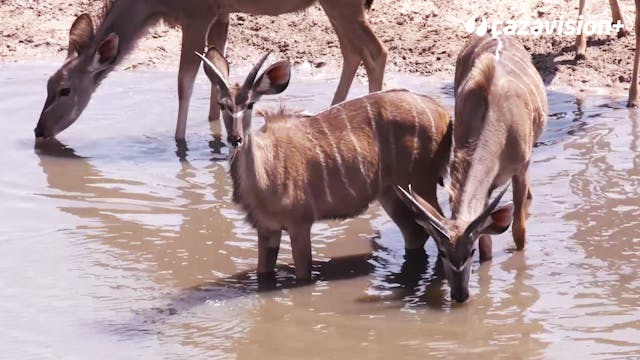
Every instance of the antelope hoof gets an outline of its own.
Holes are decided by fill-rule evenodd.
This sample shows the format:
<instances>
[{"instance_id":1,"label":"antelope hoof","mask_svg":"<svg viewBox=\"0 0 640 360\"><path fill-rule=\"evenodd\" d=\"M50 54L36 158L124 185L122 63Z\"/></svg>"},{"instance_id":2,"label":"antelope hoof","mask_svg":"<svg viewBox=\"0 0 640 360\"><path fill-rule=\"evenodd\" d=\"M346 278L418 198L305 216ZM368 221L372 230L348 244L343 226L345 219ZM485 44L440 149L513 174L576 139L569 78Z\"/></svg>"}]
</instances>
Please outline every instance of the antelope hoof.
<instances>
[{"instance_id":1,"label":"antelope hoof","mask_svg":"<svg viewBox=\"0 0 640 360\"><path fill-rule=\"evenodd\" d=\"M581 61L586 60L586 55L585 53L577 52L575 56L575 61Z\"/></svg>"},{"instance_id":2,"label":"antelope hoof","mask_svg":"<svg viewBox=\"0 0 640 360\"><path fill-rule=\"evenodd\" d=\"M630 99L627 104L627 107L630 108L638 108L638 104L637 99Z\"/></svg>"},{"instance_id":3,"label":"antelope hoof","mask_svg":"<svg viewBox=\"0 0 640 360\"><path fill-rule=\"evenodd\" d=\"M619 38L626 37L629 33L625 28L621 28L618 32L617 34L617 38Z\"/></svg>"},{"instance_id":4,"label":"antelope hoof","mask_svg":"<svg viewBox=\"0 0 640 360\"><path fill-rule=\"evenodd\" d=\"M266 272L258 272L257 275L258 291L267 291L275 289L277 287L276 272L274 271L270 271Z\"/></svg>"}]
</instances>

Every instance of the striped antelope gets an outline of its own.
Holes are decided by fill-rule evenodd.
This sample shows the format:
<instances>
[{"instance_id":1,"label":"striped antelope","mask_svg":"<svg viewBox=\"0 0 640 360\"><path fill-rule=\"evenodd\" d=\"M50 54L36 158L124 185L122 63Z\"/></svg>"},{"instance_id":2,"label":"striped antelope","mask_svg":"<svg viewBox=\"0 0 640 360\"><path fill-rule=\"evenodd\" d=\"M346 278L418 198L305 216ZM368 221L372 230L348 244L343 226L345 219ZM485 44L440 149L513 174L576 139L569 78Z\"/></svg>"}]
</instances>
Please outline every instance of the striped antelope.
<instances>
[{"instance_id":1,"label":"striped antelope","mask_svg":"<svg viewBox=\"0 0 640 360\"><path fill-rule=\"evenodd\" d=\"M627 107L638 107L638 77L640 61L640 52L637 50L640 49L640 0L635 0L636 15L635 20L636 45L635 47L634 62ZM584 34L579 34L576 43L576 60L585 59L586 57L586 38ZM615 23L618 21L623 22L623 18L617 0L609 0L613 22ZM585 0L580 0L579 5L579 15L582 15L585 7ZM629 32L623 28L618 33L618 37L624 37Z\"/></svg>"},{"instance_id":2,"label":"striped antelope","mask_svg":"<svg viewBox=\"0 0 640 360\"><path fill-rule=\"evenodd\" d=\"M220 103L229 141L234 147L230 160L230 172L233 183L233 200L246 211L248 221L257 229L259 254L258 274L273 273L283 229L290 234L296 278L309 279L311 275L311 257L310 228L316 220L353 217L365 211L370 203L377 199L402 232L407 249L422 249L428 236L422 227L414 221L412 212L398 197L394 185L417 184L416 191L439 210L436 194L437 181L445 174L451 147L450 118L446 110L431 98L402 90L380 92L336 105L325 111L310 116L284 110L264 114L266 124L256 132L250 132L253 105L262 95L280 93L287 88L290 76L290 64L284 60L271 65L255 80L268 54L255 65L242 85L229 86L227 82L229 65L220 52L211 47L204 58L206 74L220 91Z\"/></svg>"},{"instance_id":3,"label":"striped antelope","mask_svg":"<svg viewBox=\"0 0 640 360\"><path fill-rule=\"evenodd\" d=\"M303 10L317 2L322 6L337 34L343 58L342 74L332 103L343 101L347 95L358 67L362 62L367 72L370 92L381 90L387 56L387 52L370 27L364 13L365 9L370 7L373 0L152 0L105 0L105 6L99 23L95 28L90 16L86 14L80 15L71 26L67 57L64 63L48 80L46 101L34 132L37 137L53 137L75 122L89 102L92 94L119 62L132 50L137 39L144 34L145 30L161 18L181 26L182 30L181 55L178 76L178 97L179 103L175 139L184 140L191 96L200 61L192 52L204 49L205 42L220 49L225 49L229 23L229 14L237 12L268 15L276 15ZM215 86L211 91L209 121L218 120L220 116Z\"/></svg>"},{"instance_id":4,"label":"striped antelope","mask_svg":"<svg viewBox=\"0 0 640 360\"><path fill-rule=\"evenodd\" d=\"M491 258L492 247L490 235L505 232L513 220L513 237L518 251L525 247L526 230L525 225L527 210L532 198L528 182L528 171L533 145L541 134L546 122L547 104L544 86L526 51L517 41L506 37L493 38L489 35L471 41L464 47L457 60L455 79L455 119L453 133L454 142L453 159L450 165L451 186L450 190L451 218L447 219L440 215L440 211L421 199L418 193L409 194L400 188L400 193L416 214L417 220L436 241L445 274L451 289L451 297L458 302L465 302L469 296L468 285L475 242L479 239L480 261ZM501 190L492 202L488 202L492 191L512 181L514 204L498 205L508 186Z\"/></svg>"}]
</instances>

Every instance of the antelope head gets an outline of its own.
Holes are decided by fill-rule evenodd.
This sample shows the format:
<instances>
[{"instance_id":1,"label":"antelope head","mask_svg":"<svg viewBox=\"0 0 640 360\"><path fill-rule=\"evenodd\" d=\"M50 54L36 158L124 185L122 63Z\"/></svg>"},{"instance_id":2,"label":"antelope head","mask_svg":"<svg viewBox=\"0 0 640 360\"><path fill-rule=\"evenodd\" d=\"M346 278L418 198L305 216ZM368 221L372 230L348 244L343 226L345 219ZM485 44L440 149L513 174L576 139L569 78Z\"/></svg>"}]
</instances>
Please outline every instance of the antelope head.
<instances>
[{"instance_id":1,"label":"antelope head","mask_svg":"<svg viewBox=\"0 0 640 360\"><path fill-rule=\"evenodd\" d=\"M475 243L482 234L500 234L507 230L511 223L513 211L513 204L511 203L498 207L500 201L508 188L507 185L485 209L482 213L469 223L465 223L457 219L450 220L445 218L434 208L409 188L410 194L398 185L398 195L414 212L416 220L436 242L444 273L451 290L451 298L458 302L465 302L469 296L468 288L472 259L475 252Z\"/></svg>"},{"instance_id":2,"label":"antelope head","mask_svg":"<svg viewBox=\"0 0 640 360\"><path fill-rule=\"evenodd\" d=\"M281 93L287 88L290 78L290 65L288 61L280 61L270 65L259 77L257 75L264 63L270 52L266 54L255 64L242 85L236 84L230 87L227 81L229 73L229 65L226 59L217 49L212 47L207 52L205 56L196 53L204 62L205 73L213 84L218 87L218 102L221 108L224 125L228 135L227 139L233 147L241 146L251 126L253 104L259 100L261 96Z\"/></svg>"},{"instance_id":3,"label":"antelope head","mask_svg":"<svg viewBox=\"0 0 640 360\"><path fill-rule=\"evenodd\" d=\"M92 20L88 14L82 14L74 21L70 29L68 50L67 57L64 63L49 79L47 85L47 97L37 125L34 130L36 138L48 138L53 137L74 123L87 105L93 92L115 64L119 51L119 38L115 33L111 33L103 39L96 39Z\"/></svg>"}]
</instances>

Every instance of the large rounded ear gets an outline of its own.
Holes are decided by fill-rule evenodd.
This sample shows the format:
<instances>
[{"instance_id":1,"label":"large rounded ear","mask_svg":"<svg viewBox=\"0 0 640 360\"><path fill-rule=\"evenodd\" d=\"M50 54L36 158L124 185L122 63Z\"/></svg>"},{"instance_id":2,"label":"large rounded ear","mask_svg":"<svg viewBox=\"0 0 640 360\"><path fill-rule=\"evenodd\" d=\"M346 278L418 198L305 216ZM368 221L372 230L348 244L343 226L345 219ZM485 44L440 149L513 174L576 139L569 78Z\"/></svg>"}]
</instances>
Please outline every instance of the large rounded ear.
<instances>
[{"instance_id":1,"label":"large rounded ear","mask_svg":"<svg viewBox=\"0 0 640 360\"><path fill-rule=\"evenodd\" d=\"M500 207L497 206L511 184L512 183L508 183L477 218L472 221L464 231L463 238L474 240L476 239L471 234L475 233L479 234L498 234L507 230L512 221L513 205L510 203Z\"/></svg>"},{"instance_id":2,"label":"large rounded ear","mask_svg":"<svg viewBox=\"0 0 640 360\"><path fill-rule=\"evenodd\" d=\"M229 96L229 87L227 81L229 73L229 66L228 62L221 52L214 47L210 47L204 56L196 52L196 55L200 57L203 61L203 66L205 73L212 83L218 87L222 96Z\"/></svg>"},{"instance_id":3,"label":"large rounded ear","mask_svg":"<svg viewBox=\"0 0 640 360\"><path fill-rule=\"evenodd\" d=\"M219 72L222 76L225 81L228 81L229 73L230 73L229 64L227 60L224 56L218 49L214 47L210 47L207 52L205 56L215 67ZM210 79L211 77L209 73L211 70L209 66L204 66L205 72Z\"/></svg>"},{"instance_id":4,"label":"large rounded ear","mask_svg":"<svg viewBox=\"0 0 640 360\"><path fill-rule=\"evenodd\" d=\"M108 67L112 65L116 62L119 51L119 39L118 35L114 33L110 33L100 44L97 48L94 57L92 68L93 71L101 71Z\"/></svg>"},{"instance_id":5,"label":"large rounded ear","mask_svg":"<svg viewBox=\"0 0 640 360\"><path fill-rule=\"evenodd\" d=\"M94 36L94 30L92 21L90 16L86 13L77 17L70 28L69 35L69 41L67 57L77 56L79 54L89 46Z\"/></svg>"},{"instance_id":6,"label":"large rounded ear","mask_svg":"<svg viewBox=\"0 0 640 360\"><path fill-rule=\"evenodd\" d=\"M257 94L258 96L276 94L283 92L287 87L289 83L291 73L290 70L291 67L289 61L280 61L269 66L265 72L260 76L253 86L253 93Z\"/></svg>"},{"instance_id":7,"label":"large rounded ear","mask_svg":"<svg viewBox=\"0 0 640 360\"><path fill-rule=\"evenodd\" d=\"M497 208L492 212L487 221L484 228L481 231L482 234L500 234L506 231L509 227L512 222L513 218L514 205L511 202Z\"/></svg>"}]
</instances>

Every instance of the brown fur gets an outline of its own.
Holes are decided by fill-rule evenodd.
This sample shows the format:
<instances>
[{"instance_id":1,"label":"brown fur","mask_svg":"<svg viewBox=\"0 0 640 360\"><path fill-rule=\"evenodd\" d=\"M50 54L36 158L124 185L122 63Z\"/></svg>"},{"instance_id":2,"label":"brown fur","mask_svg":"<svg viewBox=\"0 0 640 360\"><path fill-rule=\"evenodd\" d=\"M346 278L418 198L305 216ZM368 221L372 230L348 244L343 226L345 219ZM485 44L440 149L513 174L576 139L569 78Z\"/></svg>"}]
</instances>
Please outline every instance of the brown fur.
<instances>
[{"instance_id":1,"label":"brown fur","mask_svg":"<svg viewBox=\"0 0 640 360\"><path fill-rule=\"evenodd\" d=\"M452 299L458 302L465 302L469 296L468 286L475 244L478 240L481 262L492 257L490 234L498 234L506 231L513 220L513 235L517 251L524 248L526 233L526 213L531 197L528 181L528 168L534 143L541 134L546 122L547 103L544 85L528 54L518 42L512 38L487 36L480 38L473 38L464 48L457 59L455 81L455 120L453 128L454 155L451 167L451 218L447 219L420 199L419 195L402 192L405 201L412 206L418 222L433 236L438 246L443 272L450 286ZM496 188L504 185L512 181L514 204L498 205L508 188L503 188L492 201L488 202L489 197Z\"/></svg>"},{"instance_id":2,"label":"brown fur","mask_svg":"<svg viewBox=\"0 0 640 360\"><path fill-rule=\"evenodd\" d=\"M451 200L454 219L462 217L463 223L459 224L462 229L482 211L490 194L495 188L503 185L513 178L516 218L514 226L524 228L522 213L523 209L518 208L519 197L530 190L525 180L533 146L541 134L546 122L547 104L545 91L538 73L531 63L529 55L516 40L501 36L498 41L489 35L469 42L458 59L456 73L456 120L454 128L454 159L451 165L452 192ZM514 233L517 249L524 247L524 235Z\"/></svg>"},{"instance_id":3,"label":"brown fur","mask_svg":"<svg viewBox=\"0 0 640 360\"><path fill-rule=\"evenodd\" d=\"M72 93L83 94L80 101L66 101L56 106L53 112L43 111L37 125L37 136L52 137L76 121L88 103L92 94L100 83L133 48L135 43L149 27L161 19L182 28L182 38L180 63L178 75L178 112L175 139L184 139L191 96L200 61L193 52L202 52L205 45L219 49L224 53L229 27L229 13L246 13L260 15L279 15L285 13L300 11L318 3L322 6L336 32L344 60L342 74L331 104L339 103L346 98L357 69L362 63L366 69L370 92L379 91L382 87L387 56L387 51L373 32L365 16L365 5L371 6L371 1L357 0L121 0L106 0L103 9L96 22L95 35L86 48L75 61L66 61L51 78L48 90L50 100L42 110L46 110L55 100L55 96L60 87L70 82ZM101 70L97 79L89 70L97 48L111 33L118 36L118 56L109 67ZM209 115L209 121L220 120L220 108L215 100L218 95L216 89L212 87ZM78 51L69 51L73 54Z\"/></svg>"},{"instance_id":4,"label":"brown fur","mask_svg":"<svg viewBox=\"0 0 640 360\"><path fill-rule=\"evenodd\" d=\"M395 196L394 186L415 184L415 191L437 208L436 187L439 179L445 174L451 147L451 131L449 115L438 103L428 97L414 94L404 90L393 90L373 94L337 105L316 115L306 116L285 111L267 112L265 126L250 135L232 159L230 169L234 190L234 201L240 204L247 214L247 220L262 234L288 230L292 238L292 243L308 241L296 235L318 220L353 217L365 211L372 201L379 199L391 217L401 227L408 248L422 246L427 236L411 218L409 209ZM310 271L305 260L295 262L298 277L307 278ZM413 151L416 139L418 147Z\"/></svg>"}]
</instances>

